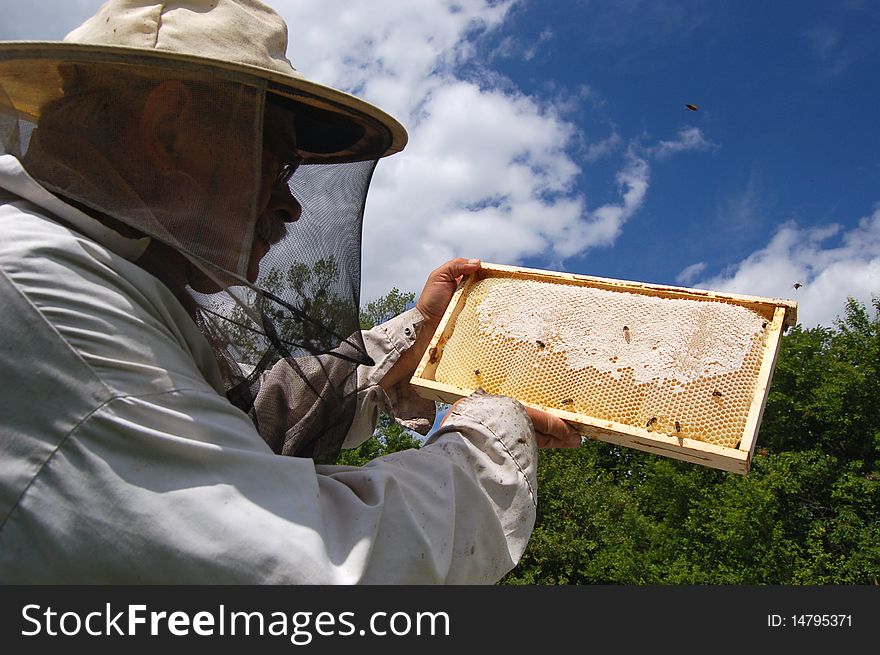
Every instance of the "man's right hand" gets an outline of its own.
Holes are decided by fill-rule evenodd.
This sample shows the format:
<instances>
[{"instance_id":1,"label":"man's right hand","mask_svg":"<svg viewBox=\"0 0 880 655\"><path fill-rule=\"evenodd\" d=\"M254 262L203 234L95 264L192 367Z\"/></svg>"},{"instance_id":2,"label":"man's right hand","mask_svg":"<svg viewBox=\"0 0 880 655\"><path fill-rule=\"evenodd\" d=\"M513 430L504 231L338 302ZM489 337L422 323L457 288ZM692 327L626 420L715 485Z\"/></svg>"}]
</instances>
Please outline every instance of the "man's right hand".
<instances>
[{"instance_id":1,"label":"man's right hand","mask_svg":"<svg viewBox=\"0 0 880 655\"><path fill-rule=\"evenodd\" d=\"M560 418L556 416L535 408L524 405L526 412L532 421L535 430L538 448L570 448L579 447L582 441L579 433Z\"/></svg>"}]
</instances>

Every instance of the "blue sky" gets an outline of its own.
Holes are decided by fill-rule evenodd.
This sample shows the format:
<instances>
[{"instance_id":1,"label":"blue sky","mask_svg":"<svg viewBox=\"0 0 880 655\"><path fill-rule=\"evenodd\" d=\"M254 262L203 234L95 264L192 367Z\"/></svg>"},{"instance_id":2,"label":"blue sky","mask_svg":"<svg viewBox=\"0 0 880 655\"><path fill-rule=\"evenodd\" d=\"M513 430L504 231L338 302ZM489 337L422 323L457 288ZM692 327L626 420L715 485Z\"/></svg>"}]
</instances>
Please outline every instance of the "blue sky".
<instances>
[{"instance_id":1,"label":"blue sky","mask_svg":"<svg viewBox=\"0 0 880 655\"><path fill-rule=\"evenodd\" d=\"M499 68L533 94L554 85L570 88L586 82L600 102L580 106L573 118L589 135L618 134L622 142L648 144L671 137L681 129L696 128L712 146L698 151L683 152L651 164L651 191L612 247L594 249L565 263L574 270L603 275L673 283L687 266L705 262L704 274L715 276L767 244L780 225L792 220L805 229L837 223L850 227L875 208L880 178L880 134L876 109L880 103L880 3L800 2L796 6L780 2L719 2L631 3L541 3L512 12L513 33L524 43L543 41L529 61L504 61ZM589 195L601 199L613 174L613 158L584 170L581 183ZM686 110L685 102L699 105L697 113Z\"/></svg>"},{"instance_id":2,"label":"blue sky","mask_svg":"<svg viewBox=\"0 0 880 655\"><path fill-rule=\"evenodd\" d=\"M453 256L622 279L795 299L804 326L831 325L850 294L867 303L880 292L880 43L880 2L637 1L435 0L273 0L290 27L289 59L307 76L364 97L394 114L407 127L411 141L404 151L380 163L368 201L364 228L363 301L373 299L393 287L418 292L429 270ZM2 1L1 39L59 39L97 9L97 0L45 0L32 4Z\"/></svg>"}]
</instances>

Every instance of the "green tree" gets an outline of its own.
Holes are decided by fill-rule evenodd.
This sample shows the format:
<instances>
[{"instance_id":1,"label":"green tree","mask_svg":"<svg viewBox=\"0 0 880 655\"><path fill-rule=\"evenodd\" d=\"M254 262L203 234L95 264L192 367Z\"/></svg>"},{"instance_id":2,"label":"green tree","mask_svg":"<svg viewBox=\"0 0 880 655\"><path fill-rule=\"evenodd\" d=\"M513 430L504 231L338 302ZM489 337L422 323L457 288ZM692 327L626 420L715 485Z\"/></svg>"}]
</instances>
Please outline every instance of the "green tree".
<instances>
[{"instance_id":1,"label":"green tree","mask_svg":"<svg viewBox=\"0 0 880 655\"><path fill-rule=\"evenodd\" d=\"M362 330L367 330L402 313L413 304L415 297L415 292L402 292L394 286L389 293L367 304L360 314L360 325Z\"/></svg>"},{"instance_id":2,"label":"green tree","mask_svg":"<svg viewBox=\"0 0 880 655\"><path fill-rule=\"evenodd\" d=\"M412 448L420 448L422 441L390 416L380 412L377 428L369 439L356 448L342 451L336 460L337 464L360 466L379 456ZM403 312L414 302L415 294L411 292L405 293L394 287L389 293L367 304L360 314L361 329L367 330Z\"/></svg>"},{"instance_id":3,"label":"green tree","mask_svg":"<svg viewBox=\"0 0 880 655\"><path fill-rule=\"evenodd\" d=\"M837 321L835 329L819 327L807 330L797 327L783 338L779 360L768 400L768 406L762 430L762 441L768 450L802 450L815 447L846 460L869 460L877 455L876 433L880 422L880 404L877 400L877 382L880 378L880 328L876 317L872 320L864 306L850 298L845 308L844 318ZM875 312L880 313L880 299L874 301Z\"/></svg>"},{"instance_id":4,"label":"green tree","mask_svg":"<svg viewBox=\"0 0 880 655\"><path fill-rule=\"evenodd\" d=\"M313 344L328 349L336 345L333 335L321 329L321 325L355 325L350 304L333 292L339 275L338 266L333 258L325 258L308 265L298 262L285 270L274 268L268 271L261 283L263 288L270 293L281 296L283 290L292 291L298 300L298 308L315 322L305 321L270 302L265 307L281 337L288 342ZM361 465L381 455L420 446L422 441L388 415L381 414L373 435L357 448L343 451L337 457L335 464ZM240 307L234 306L230 314L231 322L224 323L224 327L238 347L235 361L255 365L264 354L265 340L261 333L262 327L251 321ZM361 329L366 330L403 312L414 303L415 293L402 292L395 287L387 294L367 304L357 317ZM243 288L237 291L246 295L254 292Z\"/></svg>"},{"instance_id":5,"label":"green tree","mask_svg":"<svg viewBox=\"0 0 880 655\"><path fill-rule=\"evenodd\" d=\"M357 448L342 451L335 461L336 464L359 466L363 465L379 456L409 449L418 449L422 442L409 431L388 415L382 413L379 417L377 427L373 435Z\"/></svg>"},{"instance_id":6,"label":"green tree","mask_svg":"<svg viewBox=\"0 0 880 655\"><path fill-rule=\"evenodd\" d=\"M308 345L315 350L326 351L337 347L340 340L348 337L358 324L357 309L352 301L339 294L347 290L338 288L339 266L333 257L316 260L313 264L295 263L282 274L275 269L267 276L266 289L275 293L274 288L287 288L295 293L294 305L301 312L300 316L292 315L289 310L270 302L266 307L266 312L274 321L280 336L288 342Z\"/></svg>"},{"instance_id":7,"label":"green tree","mask_svg":"<svg viewBox=\"0 0 880 655\"><path fill-rule=\"evenodd\" d=\"M261 296L247 287L237 286L231 291L241 297L242 305L231 304L228 321L223 322L222 327L230 342L236 345L235 361L256 366L270 346L264 333L265 327L258 313L251 317L242 307L258 307L282 341L293 347L300 346L312 352L324 352L334 349L358 327L359 315L352 299L345 297L349 290L339 284L339 266L332 256L308 264L296 263L285 269L275 267L269 270L260 281L261 289L270 294L284 298L294 307L294 311L277 303L268 296Z\"/></svg>"}]
</instances>

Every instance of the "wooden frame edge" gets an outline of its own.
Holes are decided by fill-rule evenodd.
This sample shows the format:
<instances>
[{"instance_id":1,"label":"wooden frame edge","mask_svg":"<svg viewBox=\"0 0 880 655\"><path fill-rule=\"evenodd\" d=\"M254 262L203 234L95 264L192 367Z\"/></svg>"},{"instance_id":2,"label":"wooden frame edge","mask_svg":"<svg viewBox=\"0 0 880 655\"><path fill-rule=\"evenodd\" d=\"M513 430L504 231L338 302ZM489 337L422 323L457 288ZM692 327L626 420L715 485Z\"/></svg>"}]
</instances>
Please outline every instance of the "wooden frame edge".
<instances>
[{"instance_id":1,"label":"wooden frame edge","mask_svg":"<svg viewBox=\"0 0 880 655\"><path fill-rule=\"evenodd\" d=\"M781 345L781 339L785 317L785 308L778 307L768 330L768 340L765 345L764 356L762 360L755 386L753 399L743 432L743 439L739 449L749 454L749 459L753 455L768 396L773 374Z\"/></svg>"}]
</instances>

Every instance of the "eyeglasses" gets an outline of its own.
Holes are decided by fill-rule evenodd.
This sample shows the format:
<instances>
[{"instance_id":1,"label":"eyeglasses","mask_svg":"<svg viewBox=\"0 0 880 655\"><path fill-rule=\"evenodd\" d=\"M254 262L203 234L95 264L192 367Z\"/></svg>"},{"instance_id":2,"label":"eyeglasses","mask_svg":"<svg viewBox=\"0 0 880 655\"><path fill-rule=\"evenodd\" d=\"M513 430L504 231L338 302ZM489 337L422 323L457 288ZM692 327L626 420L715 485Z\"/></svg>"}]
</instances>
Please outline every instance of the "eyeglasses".
<instances>
[{"instance_id":1,"label":"eyeglasses","mask_svg":"<svg viewBox=\"0 0 880 655\"><path fill-rule=\"evenodd\" d=\"M271 187L275 190L284 190L288 188L288 184L294 173L304 160L297 147L294 114L273 94L267 94L267 104L263 127L263 149L272 155L280 164Z\"/></svg>"},{"instance_id":2,"label":"eyeglasses","mask_svg":"<svg viewBox=\"0 0 880 655\"><path fill-rule=\"evenodd\" d=\"M266 152L272 155L280 164L274 179L272 188L276 190L285 188L296 170L302 163L304 158L297 150L295 134L290 130L272 129L266 124L263 135L263 147Z\"/></svg>"},{"instance_id":3,"label":"eyeglasses","mask_svg":"<svg viewBox=\"0 0 880 655\"><path fill-rule=\"evenodd\" d=\"M280 189L286 187L289 181L298 167L303 162L303 157L294 153L292 153L283 159L281 165L273 183L273 189Z\"/></svg>"}]
</instances>

